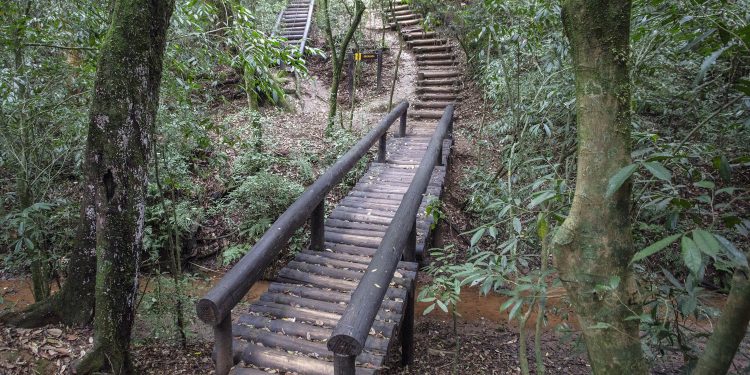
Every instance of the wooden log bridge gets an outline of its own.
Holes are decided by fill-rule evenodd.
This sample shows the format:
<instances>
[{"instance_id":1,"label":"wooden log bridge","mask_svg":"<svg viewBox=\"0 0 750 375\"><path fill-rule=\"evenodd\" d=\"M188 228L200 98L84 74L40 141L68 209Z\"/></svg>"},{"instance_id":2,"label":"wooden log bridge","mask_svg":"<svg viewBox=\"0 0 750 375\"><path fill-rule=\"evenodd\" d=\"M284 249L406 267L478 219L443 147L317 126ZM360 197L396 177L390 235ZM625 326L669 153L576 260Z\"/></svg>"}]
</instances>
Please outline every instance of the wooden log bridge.
<instances>
[{"instance_id":1,"label":"wooden log bridge","mask_svg":"<svg viewBox=\"0 0 750 375\"><path fill-rule=\"evenodd\" d=\"M448 104L430 137L407 131L407 102L402 102L308 188L278 219L254 246L196 305L198 318L213 326L215 343L214 356L217 374L265 374L267 370L303 374L376 374L385 366L389 354L400 347L402 364L411 362L417 260L430 241L432 220L424 215L425 207L433 198L441 195L446 164L452 143L453 106ZM311 244L280 271L265 293L245 311L237 315L234 324L232 310L275 259L295 231L310 219ZM325 217L325 197L366 153L378 142L378 158L346 197ZM388 129L399 119L399 131L389 138Z\"/></svg>"}]
</instances>

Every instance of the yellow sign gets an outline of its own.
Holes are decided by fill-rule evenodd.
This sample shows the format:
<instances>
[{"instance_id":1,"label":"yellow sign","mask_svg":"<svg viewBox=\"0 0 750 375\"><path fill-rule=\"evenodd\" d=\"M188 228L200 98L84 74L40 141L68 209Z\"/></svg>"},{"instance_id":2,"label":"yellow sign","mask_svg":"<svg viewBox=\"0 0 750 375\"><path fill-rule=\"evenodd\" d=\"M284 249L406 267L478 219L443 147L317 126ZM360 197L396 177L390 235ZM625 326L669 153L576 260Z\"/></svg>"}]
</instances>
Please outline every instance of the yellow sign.
<instances>
[{"instance_id":1,"label":"yellow sign","mask_svg":"<svg viewBox=\"0 0 750 375\"><path fill-rule=\"evenodd\" d=\"M361 61L362 59L362 53L355 53L354 56L355 61Z\"/></svg>"}]
</instances>

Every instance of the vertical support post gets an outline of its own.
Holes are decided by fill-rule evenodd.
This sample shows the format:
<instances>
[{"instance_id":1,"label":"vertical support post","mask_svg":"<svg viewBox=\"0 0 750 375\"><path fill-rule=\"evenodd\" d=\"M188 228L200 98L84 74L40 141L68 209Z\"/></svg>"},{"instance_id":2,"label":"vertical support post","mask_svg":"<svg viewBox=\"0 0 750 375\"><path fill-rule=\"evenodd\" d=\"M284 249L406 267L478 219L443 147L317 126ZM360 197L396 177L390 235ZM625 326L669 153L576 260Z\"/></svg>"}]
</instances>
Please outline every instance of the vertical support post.
<instances>
[{"instance_id":1,"label":"vertical support post","mask_svg":"<svg viewBox=\"0 0 750 375\"><path fill-rule=\"evenodd\" d=\"M436 166L443 166L443 148L444 146L443 141L445 140L441 140L439 144L439 150L437 155L437 159Z\"/></svg>"},{"instance_id":2,"label":"vertical support post","mask_svg":"<svg viewBox=\"0 0 750 375\"><path fill-rule=\"evenodd\" d=\"M216 354L216 375L224 375L228 374L234 364L233 358L232 343L231 310L218 324L213 327L214 337L215 342L214 346L214 350Z\"/></svg>"},{"instance_id":3,"label":"vertical support post","mask_svg":"<svg viewBox=\"0 0 750 375\"><path fill-rule=\"evenodd\" d=\"M378 154L377 161L379 163L385 163L386 161L386 144L387 140L386 139L387 133L383 133L379 140Z\"/></svg>"},{"instance_id":4,"label":"vertical support post","mask_svg":"<svg viewBox=\"0 0 750 375\"><path fill-rule=\"evenodd\" d=\"M405 367L409 365L413 362L414 354L413 335L414 329L415 292L413 282L408 295L407 303L402 330L403 333L401 338L402 342L401 365Z\"/></svg>"},{"instance_id":5,"label":"vertical support post","mask_svg":"<svg viewBox=\"0 0 750 375\"><path fill-rule=\"evenodd\" d=\"M348 83L350 95L350 102L354 96L354 70L355 72L354 65L354 51L352 51L348 56L348 66L349 76Z\"/></svg>"},{"instance_id":6,"label":"vertical support post","mask_svg":"<svg viewBox=\"0 0 750 375\"><path fill-rule=\"evenodd\" d=\"M412 262L416 262L416 252L417 230L417 222L415 217L408 237L404 248L402 256L404 261Z\"/></svg>"},{"instance_id":7,"label":"vertical support post","mask_svg":"<svg viewBox=\"0 0 750 375\"><path fill-rule=\"evenodd\" d=\"M382 61L383 63L382 57L383 49L381 48L376 52L377 54L377 68L376 72L377 78L377 90L380 91L382 86Z\"/></svg>"},{"instance_id":8,"label":"vertical support post","mask_svg":"<svg viewBox=\"0 0 750 375\"><path fill-rule=\"evenodd\" d=\"M406 137L407 113L408 109L409 108L405 109L400 118L399 131L399 137Z\"/></svg>"},{"instance_id":9,"label":"vertical support post","mask_svg":"<svg viewBox=\"0 0 750 375\"><path fill-rule=\"evenodd\" d=\"M324 250L324 243L325 231L324 227L325 211L325 197L316 207L313 211L310 217L311 237L310 245L310 249L318 251Z\"/></svg>"},{"instance_id":10,"label":"vertical support post","mask_svg":"<svg viewBox=\"0 0 750 375\"><path fill-rule=\"evenodd\" d=\"M356 356L349 356L337 354L334 354L334 375L355 375L355 360Z\"/></svg>"}]
</instances>

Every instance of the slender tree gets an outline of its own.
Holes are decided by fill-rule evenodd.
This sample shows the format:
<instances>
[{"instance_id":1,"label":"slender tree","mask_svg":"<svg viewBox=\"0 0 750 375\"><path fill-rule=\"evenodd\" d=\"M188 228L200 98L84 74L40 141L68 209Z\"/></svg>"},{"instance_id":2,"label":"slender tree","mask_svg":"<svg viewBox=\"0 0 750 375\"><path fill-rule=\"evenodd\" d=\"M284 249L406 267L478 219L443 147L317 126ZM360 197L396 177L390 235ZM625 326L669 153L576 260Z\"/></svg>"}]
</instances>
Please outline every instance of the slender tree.
<instances>
[{"instance_id":1,"label":"slender tree","mask_svg":"<svg viewBox=\"0 0 750 375\"><path fill-rule=\"evenodd\" d=\"M555 235L553 241L555 259L564 285L573 303L583 333L592 370L596 374L647 374L648 369L642 353L637 320L624 320L640 309L633 277L628 265L634 253L629 213L631 186L625 183L612 197L605 196L608 179L624 166L630 164L630 84L628 72L631 1L621 0L567 0L562 2L562 19L570 47L575 73L578 139L578 159L576 189L570 213ZM617 285L611 290L602 292L598 285Z\"/></svg>"},{"instance_id":2,"label":"slender tree","mask_svg":"<svg viewBox=\"0 0 750 375\"><path fill-rule=\"evenodd\" d=\"M746 333L750 319L750 268L742 267L735 270L732 282L732 287L718 323L707 344L704 352L699 359L692 375L700 375L723 374L727 373Z\"/></svg>"},{"instance_id":3,"label":"slender tree","mask_svg":"<svg viewBox=\"0 0 750 375\"><path fill-rule=\"evenodd\" d=\"M339 84L341 79L341 75L348 47L361 21L362 16L366 8L364 3L360 0L355 0L355 13L349 28L339 49L336 46L330 19L328 0L322 0L321 8L322 8L324 23L323 27L327 42L331 49L331 56L333 64L333 80L329 97L329 108L328 121L325 133L329 134L333 127L337 110L337 100Z\"/></svg>"},{"instance_id":4,"label":"slender tree","mask_svg":"<svg viewBox=\"0 0 750 375\"><path fill-rule=\"evenodd\" d=\"M174 0L118 0L115 5L110 30L100 56L90 114L87 148L89 182L94 183L87 192L93 200L92 211L85 214L95 216L96 262L95 328L94 347L77 365L79 375L103 371L128 374L134 372L129 353L130 336L133 323L139 260L142 250L147 174L155 118L158 106L163 57L169 20L174 7Z\"/></svg>"}]
</instances>

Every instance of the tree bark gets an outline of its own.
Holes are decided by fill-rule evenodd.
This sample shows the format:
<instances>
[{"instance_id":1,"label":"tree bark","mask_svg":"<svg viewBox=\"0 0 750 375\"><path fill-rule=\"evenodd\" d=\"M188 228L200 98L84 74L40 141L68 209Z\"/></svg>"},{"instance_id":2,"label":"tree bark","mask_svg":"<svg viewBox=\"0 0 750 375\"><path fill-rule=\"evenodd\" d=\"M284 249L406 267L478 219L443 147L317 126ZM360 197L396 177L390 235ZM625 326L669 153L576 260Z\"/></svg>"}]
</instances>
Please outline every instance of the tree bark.
<instances>
[{"instance_id":1,"label":"tree bark","mask_svg":"<svg viewBox=\"0 0 750 375\"><path fill-rule=\"evenodd\" d=\"M648 374L648 368L642 353L638 332L638 320L624 320L639 311L636 286L628 264L634 253L629 215L631 185L627 183L611 197L605 197L608 179L624 166L630 164L630 86L628 74L629 42L631 1L567 0L562 4L562 18L566 34L570 43L576 82L578 142L578 165L575 195L569 216L555 234L553 241L555 260L565 287L572 301L582 329L592 370L596 374ZM603 291L595 289L597 285L609 285L613 277L620 277L615 288Z\"/></svg>"},{"instance_id":2,"label":"tree bark","mask_svg":"<svg viewBox=\"0 0 750 375\"><path fill-rule=\"evenodd\" d=\"M331 57L333 61L333 79L331 89L329 96L329 106L328 121L326 129L326 134L330 134L333 127L337 110L337 98L341 75L348 47L361 21L362 16L366 8L364 3L360 0L355 0L355 15L342 43L340 50L337 50L330 21L330 17L328 4L328 0L322 0L322 8L324 19L324 30L328 44L331 46Z\"/></svg>"},{"instance_id":3,"label":"tree bark","mask_svg":"<svg viewBox=\"0 0 750 375\"><path fill-rule=\"evenodd\" d=\"M692 375L703 375L726 374L729 369L741 343L745 336L750 320L750 269L744 268L735 271L730 292L715 330L711 336L704 352L698 361Z\"/></svg>"},{"instance_id":4,"label":"tree bark","mask_svg":"<svg viewBox=\"0 0 750 375\"><path fill-rule=\"evenodd\" d=\"M100 57L91 108L87 146L87 155L92 157L88 171L92 174L94 207L97 264L95 301L96 305L94 347L76 367L79 374L109 371L118 374L135 372L129 354L130 336L133 322L139 260L142 248L147 172L158 101L166 34L175 0L117 0L115 7L112 24Z\"/></svg>"}]
</instances>

